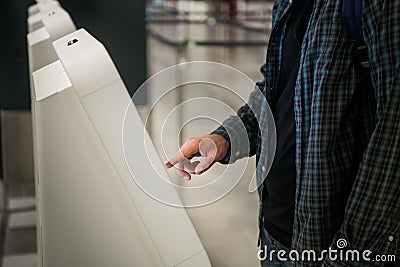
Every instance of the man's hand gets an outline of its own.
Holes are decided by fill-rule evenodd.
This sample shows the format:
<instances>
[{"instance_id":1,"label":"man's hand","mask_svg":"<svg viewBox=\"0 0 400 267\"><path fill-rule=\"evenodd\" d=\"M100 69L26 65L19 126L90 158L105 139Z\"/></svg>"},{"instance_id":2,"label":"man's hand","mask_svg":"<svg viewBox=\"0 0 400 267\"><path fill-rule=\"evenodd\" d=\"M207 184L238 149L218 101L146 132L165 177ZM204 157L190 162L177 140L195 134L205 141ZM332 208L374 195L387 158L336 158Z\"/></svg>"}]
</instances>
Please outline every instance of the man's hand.
<instances>
[{"instance_id":1,"label":"man's hand","mask_svg":"<svg viewBox=\"0 0 400 267\"><path fill-rule=\"evenodd\" d=\"M206 171L216 162L222 159L226 154L229 148L229 144L227 140L222 136L217 134L209 135L198 137L188 139L180 149L178 153L170 160L165 164L165 167L168 168L174 167L179 176L186 180L191 180L191 174L195 174L199 175ZM203 158L199 161L191 162L190 161L193 157L197 157L199 156Z\"/></svg>"}]
</instances>

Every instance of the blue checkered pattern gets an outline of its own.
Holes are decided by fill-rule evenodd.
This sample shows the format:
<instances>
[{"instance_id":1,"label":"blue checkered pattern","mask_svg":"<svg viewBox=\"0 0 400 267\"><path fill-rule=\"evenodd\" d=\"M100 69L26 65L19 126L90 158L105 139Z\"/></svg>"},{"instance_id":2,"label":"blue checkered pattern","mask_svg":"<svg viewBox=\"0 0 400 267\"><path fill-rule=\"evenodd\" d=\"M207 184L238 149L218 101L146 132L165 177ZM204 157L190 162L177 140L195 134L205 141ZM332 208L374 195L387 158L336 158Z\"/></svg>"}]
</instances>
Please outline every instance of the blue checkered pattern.
<instances>
[{"instance_id":1,"label":"blue checkered pattern","mask_svg":"<svg viewBox=\"0 0 400 267\"><path fill-rule=\"evenodd\" d=\"M353 44L342 20L342 0L315 0L314 8L302 46L302 53L295 91L296 149L296 200L292 247L298 251L313 249L318 252L331 247L336 249L336 242L340 237L347 240L349 249L370 250L375 254L400 254L400 1L374 0L364 1L362 22L364 39L367 46L370 64L372 87L365 83L357 76L352 57ZM232 151L222 162L232 162L244 156L257 155L257 179L262 180L264 175L262 166L267 162L266 140L268 131L264 130L267 126L266 103L274 97L274 88L278 85L279 70L281 63L282 42L286 19L291 10L289 0L276 0L273 12L273 27L268 47L266 62L262 69L265 79L257 84L256 91L261 91L266 99L255 93L250 97L248 104L241 108L236 115L229 118L214 132L223 135L230 141L231 147L239 149L239 153ZM295 262L295 266L368 266L373 263L340 262L327 259L320 262ZM242 148L240 143L248 138L250 147Z\"/></svg>"}]
</instances>

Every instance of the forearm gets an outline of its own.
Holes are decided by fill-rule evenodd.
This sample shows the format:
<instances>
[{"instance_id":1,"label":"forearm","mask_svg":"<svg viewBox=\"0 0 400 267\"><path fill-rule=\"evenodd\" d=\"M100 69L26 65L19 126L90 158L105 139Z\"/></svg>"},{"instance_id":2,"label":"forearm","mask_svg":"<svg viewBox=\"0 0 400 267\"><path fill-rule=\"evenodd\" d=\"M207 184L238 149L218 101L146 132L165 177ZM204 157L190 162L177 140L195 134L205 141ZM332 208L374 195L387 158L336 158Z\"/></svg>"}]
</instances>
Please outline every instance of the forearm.
<instances>
[{"instance_id":1,"label":"forearm","mask_svg":"<svg viewBox=\"0 0 400 267\"><path fill-rule=\"evenodd\" d=\"M227 154L220 162L223 163L231 163L241 158L248 156L253 156L256 152L256 144L259 132L259 117L262 103L265 102L265 64L259 69L264 78L262 81L257 82L254 90L252 91L246 104L239 108L235 115L231 116L222 123L223 124L211 133L214 134L218 134L223 136L229 143L230 147Z\"/></svg>"}]
</instances>

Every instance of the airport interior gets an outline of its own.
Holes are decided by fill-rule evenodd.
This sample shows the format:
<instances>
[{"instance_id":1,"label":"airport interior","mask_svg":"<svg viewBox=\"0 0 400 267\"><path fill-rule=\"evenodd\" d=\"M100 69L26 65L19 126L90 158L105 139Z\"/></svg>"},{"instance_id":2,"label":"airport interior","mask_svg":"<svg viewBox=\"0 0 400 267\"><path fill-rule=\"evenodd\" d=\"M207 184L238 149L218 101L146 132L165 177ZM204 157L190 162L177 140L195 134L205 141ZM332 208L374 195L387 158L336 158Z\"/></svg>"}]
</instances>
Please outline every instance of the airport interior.
<instances>
[{"instance_id":1,"label":"airport interior","mask_svg":"<svg viewBox=\"0 0 400 267\"><path fill-rule=\"evenodd\" d=\"M81 267L170 266L213 267L260 266L257 258L258 216L258 195L249 189L255 172L255 157L238 162L239 176L228 183L223 179L233 172L226 165L216 164L207 172L184 182L172 169L166 170L163 165L189 137L209 134L225 118L243 104L256 82L262 79L260 68L264 61L270 31L273 1L263 0L55 0L17 1L5 0L0 3L3 12L1 19L1 75L0 80L1 108L0 267Z\"/></svg>"}]
</instances>

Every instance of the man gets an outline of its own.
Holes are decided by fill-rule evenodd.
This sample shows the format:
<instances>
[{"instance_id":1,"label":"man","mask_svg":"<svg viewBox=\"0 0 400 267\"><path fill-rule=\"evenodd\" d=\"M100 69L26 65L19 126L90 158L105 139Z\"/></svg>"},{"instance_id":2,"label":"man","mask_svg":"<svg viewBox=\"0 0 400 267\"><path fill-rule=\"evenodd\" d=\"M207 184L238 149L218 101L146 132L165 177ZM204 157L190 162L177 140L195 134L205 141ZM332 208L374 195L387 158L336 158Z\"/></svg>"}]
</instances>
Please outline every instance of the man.
<instances>
[{"instance_id":1,"label":"man","mask_svg":"<svg viewBox=\"0 0 400 267\"><path fill-rule=\"evenodd\" d=\"M353 58L358 46L352 42L342 16L343 1L334 0L295 1L276 0L273 13L273 26L268 47L266 62L262 69L265 79L257 84L256 90L261 90L265 98L261 99L252 94L247 104L239 109L236 116L230 117L210 135L189 139L182 147L177 155L166 164L167 169L175 166L179 175L188 180L192 174L201 174L216 162L231 163L241 157L257 155L257 179L262 180L266 170L267 152L263 141L268 119L264 108L269 102L276 122L277 140L276 154L272 167L259 191L262 204L260 211L262 244L274 249L302 251L313 250L318 255L317 259L300 259L290 263L296 266L356 266L383 265L383 261L378 262L378 255L400 255L400 30L400 1L364 1L362 22L363 36L368 52L370 70L366 78L360 74L359 67ZM372 251L369 256L358 261L342 257L332 257L322 252L328 250L341 250ZM247 154L242 151L230 151L245 138L249 139L250 147ZM276 257L262 262L264 266L287 266L290 262L280 262ZM190 163L190 159L199 153L205 158L200 162ZM242 122L246 126L244 131L240 126Z\"/></svg>"}]
</instances>

